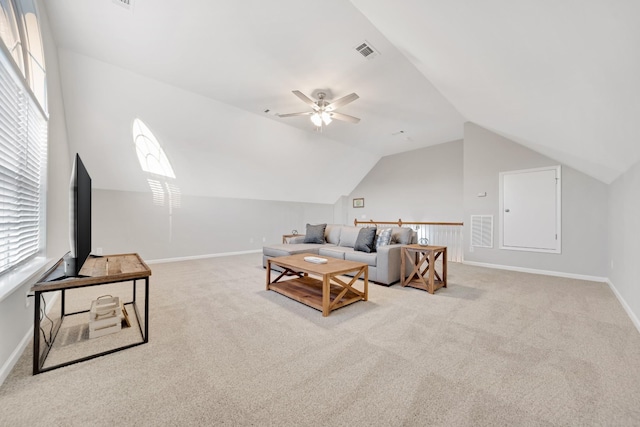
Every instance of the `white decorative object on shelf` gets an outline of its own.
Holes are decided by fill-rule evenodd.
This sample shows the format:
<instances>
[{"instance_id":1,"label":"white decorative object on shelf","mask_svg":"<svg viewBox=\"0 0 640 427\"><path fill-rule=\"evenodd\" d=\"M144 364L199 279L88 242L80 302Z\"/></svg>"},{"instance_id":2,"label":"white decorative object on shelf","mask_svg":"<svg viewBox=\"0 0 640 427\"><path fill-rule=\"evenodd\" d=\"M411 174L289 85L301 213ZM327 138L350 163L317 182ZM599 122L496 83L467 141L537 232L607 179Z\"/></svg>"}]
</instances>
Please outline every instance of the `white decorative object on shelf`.
<instances>
[{"instance_id":1,"label":"white decorative object on shelf","mask_svg":"<svg viewBox=\"0 0 640 427\"><path fill-rule=\"evenodd\" d=\"M429 242L428 238L420 238L418 242L419 245L422 246L428 246Z\"/></svg>"},{"instance_id":2,"label":"white decorative object on shelf","mask_svg":"<svg viewBox=\"0 0 640 427\"><path fill-rule=\"evenodd\" d=\"M110 295L105 295L91 302L89 328L89 339L95 338L120 331L122 322L122 306L118 297L113 297Z\"/></svg>"}]
</instances>

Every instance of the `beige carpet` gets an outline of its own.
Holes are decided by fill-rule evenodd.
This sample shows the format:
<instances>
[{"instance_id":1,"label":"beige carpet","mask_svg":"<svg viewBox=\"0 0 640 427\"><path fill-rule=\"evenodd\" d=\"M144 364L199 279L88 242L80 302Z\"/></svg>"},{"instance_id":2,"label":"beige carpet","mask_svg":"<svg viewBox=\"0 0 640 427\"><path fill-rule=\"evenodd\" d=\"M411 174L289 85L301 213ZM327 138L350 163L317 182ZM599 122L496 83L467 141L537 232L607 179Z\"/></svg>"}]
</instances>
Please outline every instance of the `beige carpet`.
<instances>
[{"instance_id":1,"label":"beige carpet","mask_svg":"<svg viewBox=\"0 0 640 427\"><path fill-rule=\"evenodd\" d=\"M265 275L259 254L152 265L149 344L32 377L30 346L0 390L0 426L172 425L305 426L540 425L640 425L640 335L606 284L449 264L449 287L431 295L413 288L370 286L370 301L353 304L323 318L320 312L265 289Z\"/></svg>"}]
</instances>

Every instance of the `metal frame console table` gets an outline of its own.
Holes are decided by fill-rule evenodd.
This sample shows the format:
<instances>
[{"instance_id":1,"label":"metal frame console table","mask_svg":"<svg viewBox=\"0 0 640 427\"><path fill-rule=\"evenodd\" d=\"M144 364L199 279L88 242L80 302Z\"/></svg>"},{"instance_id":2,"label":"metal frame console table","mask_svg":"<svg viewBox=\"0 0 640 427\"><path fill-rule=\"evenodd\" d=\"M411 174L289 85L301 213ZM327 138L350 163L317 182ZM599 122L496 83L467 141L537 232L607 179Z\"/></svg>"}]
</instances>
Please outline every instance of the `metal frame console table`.
<instances>
[{"instance_id":1,"label":"metal frame console table","mask_svg":"<svg viewBox=\"0 0 640 427\"><path fill-rule=\"evenodd\" d=\"M105 355L143 344L148 343L149 291L149 278L152 272L138 254L118 254L95 257L91 257L86 260L80 272L81 277L75 277L58 279L64 266L62 259L50 269L32 286L31 290L35 295L33 345L33 375L59 368ZM52 366L44 367L45 361L65 317L88 312L87 310L70 313L65 313L65 291L71 289L129 281L133 282L133 293L132 300L124 303L133 307L142 339L142 341L126 345L69 361ZM60 318L52 328L49 340L44 340L44 349L41 354L40 344L41 320L41 301L45 292L61 291L61 313ZM142 323L136 300L136 286L138 280L144 280L145 289L144 314L144 323Z\"/></svg>"}]
</instances>

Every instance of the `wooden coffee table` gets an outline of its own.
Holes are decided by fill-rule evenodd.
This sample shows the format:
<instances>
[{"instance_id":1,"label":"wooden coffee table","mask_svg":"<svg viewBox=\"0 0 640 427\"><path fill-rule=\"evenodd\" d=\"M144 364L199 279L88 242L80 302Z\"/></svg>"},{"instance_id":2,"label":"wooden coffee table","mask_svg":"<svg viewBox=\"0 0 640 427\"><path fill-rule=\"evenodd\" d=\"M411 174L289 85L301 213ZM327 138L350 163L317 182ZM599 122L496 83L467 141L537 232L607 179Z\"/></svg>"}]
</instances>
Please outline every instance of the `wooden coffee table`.
<instances>
[{"instance_id":1,"label":"wooden coffee table","mask_svg":"<svg viewBox=\"0 0 640 427\"><path fill-rule=\"evenodd\" d=\"M328 262L324 264L316 264L303 260L308 256L318 256L311 254L298 254L289 256L267 259L266 289L274 291L321 311L324 317L328 316L331 311L358 301L368 301L368 264L324 257ZM271 281L272 265L282 267L284 271L275 280ZM362 277L364 281L364 290L361 291L353 287L357 280ZM354 276L348 283L339 276L354 272ZM296 277L278 282L285 277L291 277L292 275ZM309 276L311 275L320 277L320 279Z\"/></svg>"}]
</instances>

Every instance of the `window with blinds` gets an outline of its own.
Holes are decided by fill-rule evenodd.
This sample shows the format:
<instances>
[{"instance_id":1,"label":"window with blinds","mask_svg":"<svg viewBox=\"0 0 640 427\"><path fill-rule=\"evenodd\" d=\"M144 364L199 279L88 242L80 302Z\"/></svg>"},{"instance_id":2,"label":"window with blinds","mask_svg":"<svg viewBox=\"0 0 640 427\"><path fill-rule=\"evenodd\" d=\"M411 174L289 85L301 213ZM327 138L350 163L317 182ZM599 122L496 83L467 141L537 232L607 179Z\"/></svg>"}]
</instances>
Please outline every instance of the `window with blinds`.
<instances>
[{"instance_id":1,"label":"window with blinds","mask_svg":"<svg viewBox=\"0 0 640 427\"><path fill-rule=\"evenodd\" d=\"M21 81L11 74L12 69L7 63L3 54L0 70L0 215L2 219L0 226L0 274L37 253L41 246L42 201L41 203L43 167L46 162L46 145L47 123L46 118L30 95L25 90Z\"/></svg>"},{"instance_id":2,"label":"window with blinds","mask_svg":"<svg viewBox=\"0 0 640 427\"><path fill-rule=\"evenodd\" d=\"M15 19L15 11L19 9L10 1L3 0L0 5L0 37L5 46L0 46L0 264L0 275L8 270L44 250L44 239L45 225L44 210L47 140L47 119L45 107L41 103L46 103L46 83L33 84L34 80L45 79L44 74L32 71L33 65L22 63L21 44L17 39L16 26L23 21ZM30 44L34 45L41 41L39 31L34 34L34 24L35 10L32 0L23 0L20 4L24 19L30 19L30 28L22 28L31 35Z\"/></svg>"}]
</instances>

